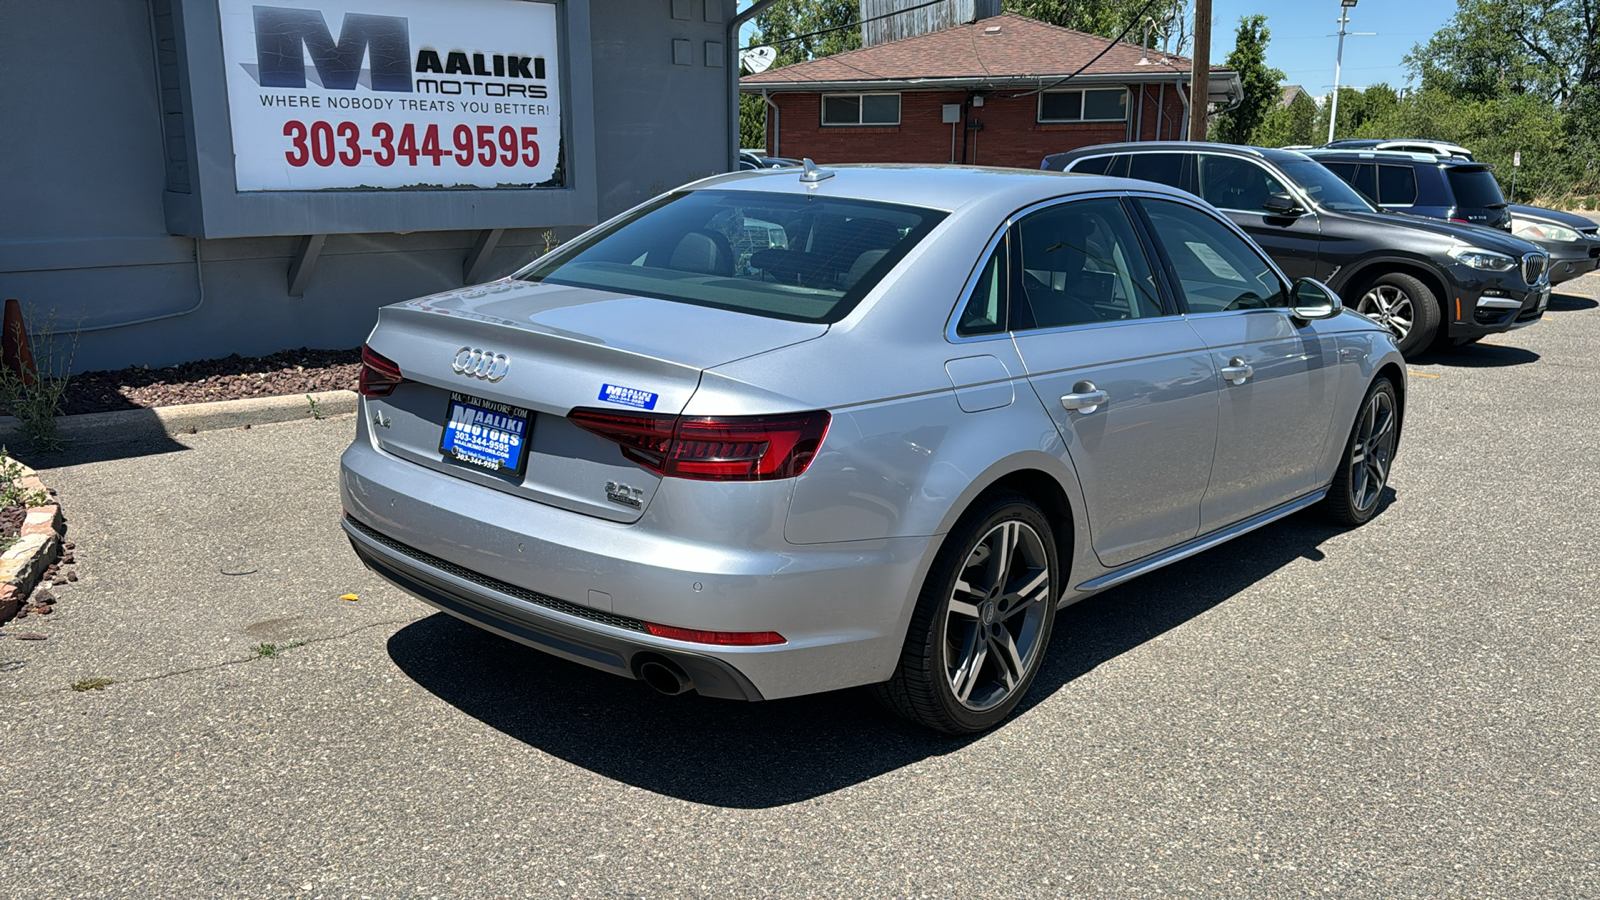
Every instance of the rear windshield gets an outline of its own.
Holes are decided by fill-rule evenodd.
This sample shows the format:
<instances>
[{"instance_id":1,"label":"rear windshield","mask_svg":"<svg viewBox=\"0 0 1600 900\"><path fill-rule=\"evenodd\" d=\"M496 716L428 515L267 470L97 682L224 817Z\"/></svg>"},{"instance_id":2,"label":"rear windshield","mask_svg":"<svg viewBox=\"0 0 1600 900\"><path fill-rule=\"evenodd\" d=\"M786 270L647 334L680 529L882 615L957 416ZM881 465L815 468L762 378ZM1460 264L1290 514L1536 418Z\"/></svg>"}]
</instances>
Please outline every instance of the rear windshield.
<instances>
[{"instance_id":1,"label":"rear windshield","mask_svg":"<svg viewBox=\"0 0 1600 900\"><path fill-rule=\"evenodd\" d=\"M1293 160L1279 164L1283 171L1306 192L1316 204L1327 210L1345 212L1370 212L1375 210L1370 202L1348 184L1320 163L1309 160Z\"/></svg>"},{"instance_id":2,"label":"rear windshield","mask_svg":"<svg viewBox=\"0 0 1600 900\"><path fill-rule=\"evenodd\" d=\"M948 213L923 208L813 195L709 190L666 195L596 235L554 253L518 274L522 280L576 286L738 311L786 320L831 323L843 318L878 281Z\"/></svg>"},{"instance_id":3,"label":"rear windshield","mask_svg":"<svg viewBox=\"0 0 1600 900\"><path fill-rule=\"evenodd\" d=\"M1463 167L1449 167L1446 173L1458 207L1469 208L1500 208L1505 206L1506 202L1495 178L1489 170L1483 168Z\"/></svg>"}]
</instances>

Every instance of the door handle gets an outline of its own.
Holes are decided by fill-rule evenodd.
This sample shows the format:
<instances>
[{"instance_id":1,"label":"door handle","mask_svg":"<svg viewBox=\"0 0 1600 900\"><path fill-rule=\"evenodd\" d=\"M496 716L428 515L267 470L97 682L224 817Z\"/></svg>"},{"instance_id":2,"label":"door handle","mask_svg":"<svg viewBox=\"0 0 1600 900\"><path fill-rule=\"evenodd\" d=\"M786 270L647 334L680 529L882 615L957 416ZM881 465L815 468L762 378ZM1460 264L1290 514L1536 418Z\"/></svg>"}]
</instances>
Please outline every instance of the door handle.
<instances>
[{"instance_id":1,"label":"door handle","mask_svg":"<svg viewBox=\"0 0 1600 900\"><path fill-rule=\"evenodd\" d=\"M1236 356L1230 360L1228 365L1221 368L1220 373L1224 379L1235 385L1244 384L1254 373L1253 366L1248 363L1241 357Z\"/></svg>"},{"instance_id":2,"label":"door handle","mask_svg":"<svg viewBox=\"0 0 1600 900\"><path fill-rule=\"evenodd\" d=\"M1073 392L1060 396L1060 402L1066 410L1075 410L1086 415L1094 412L1109 399L1107 392L1099 389L1090 381L1081 381L1074 385Z\"/></svg>"}]
</instances>

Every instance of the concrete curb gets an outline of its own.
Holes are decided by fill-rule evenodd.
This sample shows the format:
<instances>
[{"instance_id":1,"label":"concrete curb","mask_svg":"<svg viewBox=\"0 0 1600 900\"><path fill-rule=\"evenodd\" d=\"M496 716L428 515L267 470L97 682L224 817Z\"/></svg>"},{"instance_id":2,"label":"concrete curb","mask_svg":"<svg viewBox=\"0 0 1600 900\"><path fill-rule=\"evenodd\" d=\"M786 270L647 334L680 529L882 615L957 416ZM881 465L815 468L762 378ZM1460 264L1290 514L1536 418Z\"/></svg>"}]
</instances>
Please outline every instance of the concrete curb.
<instances>
[{"instance_id":1,"label":"concrete curb","mask_svg":"<svg viewBox=\"0 0 1600 900\"><path fill-rule=\"evenodd\" d=\"M29 507L17 541L0 556L0 625L12 619L27 600L45 572L60 554L64 537L65 523L58 504L52 503ZM23 473L17 482L22 489L49 494L34 470L17 462Z\"/></svg>"},{"instance_id":2,"label":"concrete curb","mask_svg":"<svg viewBox=\"0 0 1600 900\"><path fill-rule=\"evenodd\" d=\"M65 416L58 420L58 435L76 446L115 441L166 437L172 435L352 414L358 409L358 396L355 391L337 390L285 396L241 399L146 409L139 409ZM0 417L0 445L11 446L25 445L26 439L19 420L10 416Z\"/></svg>"}]
</instances>

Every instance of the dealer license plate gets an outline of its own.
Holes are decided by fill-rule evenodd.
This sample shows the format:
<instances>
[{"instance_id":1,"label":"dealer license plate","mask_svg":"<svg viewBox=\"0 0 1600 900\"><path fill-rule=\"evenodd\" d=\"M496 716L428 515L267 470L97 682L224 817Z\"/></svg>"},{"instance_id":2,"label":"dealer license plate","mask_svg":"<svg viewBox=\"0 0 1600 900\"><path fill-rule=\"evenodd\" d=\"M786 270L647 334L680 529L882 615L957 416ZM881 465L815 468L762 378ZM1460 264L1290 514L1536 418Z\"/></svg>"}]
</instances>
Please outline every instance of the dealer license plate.
<instances>
[{"instance_id":1,"label":"dealer license plate","mask_svg":"<svg viewBox=\"0 0 1600 900\"><path fill-rule=\"evenodd\" d=\"M1542 314L1546 311L1551 297L1551 288L1546 285L1541 291L1537 306L1537 311Z\"/></svg>"},{"instance_id":2,"label":"dealer license plate","mask_svg":"<svg viewBox=\"0 0 1600 900\"><path fill-rule=\"evenodd\" d=\"M521 477L526 463L531 414L525 409L452 392L449 399L448 413L439 450L445 458L506 476Z\"/></svg>"}]
</instances>

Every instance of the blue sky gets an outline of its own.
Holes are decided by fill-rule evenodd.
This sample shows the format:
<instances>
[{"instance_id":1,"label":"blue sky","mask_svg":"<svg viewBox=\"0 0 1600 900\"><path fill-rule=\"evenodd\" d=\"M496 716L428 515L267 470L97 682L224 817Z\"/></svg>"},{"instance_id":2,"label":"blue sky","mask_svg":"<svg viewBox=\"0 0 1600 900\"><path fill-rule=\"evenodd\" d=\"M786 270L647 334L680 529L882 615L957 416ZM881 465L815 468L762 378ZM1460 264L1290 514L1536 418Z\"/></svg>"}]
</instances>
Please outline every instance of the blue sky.
<instances>
[{"instance_id":1,"label":"blue sky","mask_svg":"<svg viewBox=\"0 0 1600 900\"><path fill-rule=\"evenodd\" d=\"M1266 63L1285 72L1286 83L1302 85L1313 97L1327 93L1333 84L1337 37L1340 0L1279 0L1273 4L1256 0L1213 0L1212 62L1221 64L1233 47L1239 17L1256 13L1266 13L1271 34ZM1406 73L1400 61L1416 44L1426 42L1455 13L1456 0L1361 0L1350 12L1349 32L1377 32L1377 36L1350 36L1346 35L1340 84L1360 88L1383 81L1396 88L1406 84Z\"/></svg>"},{"instance_id":2,"label":"blue sky","mask_svg":"<svg viewBox=\"0 0 1600 900\"><path fill-rule=\"evenodd\" d=\"M1339 0L1213 0L1212 62L1221 64L1232 49L1240 16L1265 12L1271 34L1266 63L1285 72L1287 84L1299 84L1315 97L1331 90L1337 41L1335 37L1340 10ZM1398 88L1407 82L1401 60L1416 44L1425 42L1450 19L1456 8L1456 0L1360 0L1350 14L1349 32L1378 32L1376 36L1346 36L1341 84L1361 88L1381 81ZM746 42L751 38L752 26L745 26ZM740 0L741 10L750 3Z\"/></svg>"}]
</instances>

